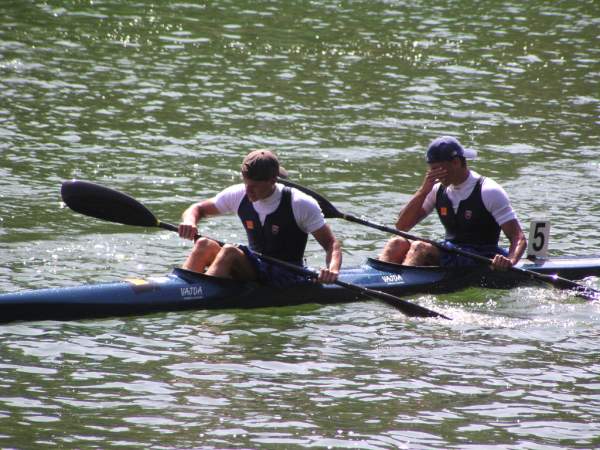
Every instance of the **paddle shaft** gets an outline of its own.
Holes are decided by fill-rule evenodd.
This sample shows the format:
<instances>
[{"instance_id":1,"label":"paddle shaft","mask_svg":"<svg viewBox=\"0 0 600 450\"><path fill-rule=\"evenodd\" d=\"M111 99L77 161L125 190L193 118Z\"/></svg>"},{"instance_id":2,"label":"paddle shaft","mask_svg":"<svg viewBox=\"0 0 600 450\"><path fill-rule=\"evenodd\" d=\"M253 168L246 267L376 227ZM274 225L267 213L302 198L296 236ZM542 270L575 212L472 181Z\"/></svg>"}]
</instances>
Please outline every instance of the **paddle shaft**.
<instances>
[{"instance_id":1,"label":"paddle shaft","mask_svg":"<svg viewBox=\"0 0 600 450\"><path fill-rule=\"evenodd\" d=\"M342 281L338 279L332 283L366 296L377 298L387 303L400 309L409 317L437 317L450 320L450 318L442 314L404 300L398 297L385 292L371 289ZM320 275L315 271L254 251L251 251L258 257L263 260L286 268L291 271L315 279ZM158 221L158 227L168 230L178 232L178 227L172 224ZM208 237L222 246L223 242ZM200 235L196 235L196 239L200 237Z\"/></svg>"}]
</instances>

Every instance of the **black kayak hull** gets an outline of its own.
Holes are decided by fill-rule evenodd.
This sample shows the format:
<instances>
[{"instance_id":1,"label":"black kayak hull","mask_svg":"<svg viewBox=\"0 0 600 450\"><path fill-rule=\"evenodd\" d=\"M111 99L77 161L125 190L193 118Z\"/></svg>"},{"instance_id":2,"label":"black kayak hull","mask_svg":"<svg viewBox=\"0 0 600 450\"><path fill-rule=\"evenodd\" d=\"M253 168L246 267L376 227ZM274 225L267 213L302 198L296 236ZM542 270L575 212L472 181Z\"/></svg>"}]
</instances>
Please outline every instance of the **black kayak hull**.
<instances>
[{"instance_id":1,"label":"black kayak hull","mask_svg":"<svg viewBox=\"0 0 600 450\"><path fill-rule=\"evenodd\" d=\"M0 323L21 320L63 320L147 314L151 312L208 309L250 308L288 306L310 303L328 304L362 300L366 298L336 285L323 285L315 283L304 283L285 288L280 288L215 278L175 268L169 276L70 287L29 290L7 294L0 294ZM351 268L344 268L340 276L342 281L404 297L417 293L438 293L449 292L472 286L491 288L510 288L522 284L536 281L518 273L490 271L487 267L448 269L437 267L408 267L369 259L363 266ZM565 278L574 279L600 275L600 257L563 257L537 262L523 261L520 266L540 273L557 274Z\"/></svg>"}]
</instances>

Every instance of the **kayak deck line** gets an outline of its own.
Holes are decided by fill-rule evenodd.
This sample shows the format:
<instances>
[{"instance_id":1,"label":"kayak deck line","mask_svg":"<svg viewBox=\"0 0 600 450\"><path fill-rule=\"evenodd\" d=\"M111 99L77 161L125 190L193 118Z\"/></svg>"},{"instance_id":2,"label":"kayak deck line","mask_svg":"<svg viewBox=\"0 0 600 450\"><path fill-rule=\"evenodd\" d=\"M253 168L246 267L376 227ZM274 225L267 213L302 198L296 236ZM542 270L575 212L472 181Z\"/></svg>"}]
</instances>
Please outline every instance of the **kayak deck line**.
<instances>
[{"instance_id":1,"label":"kayak deck line","mask_svg":"<svg viewBox=\"0 0 600 450\"><path fill-rule=\"evenodd\" d=\"M310 281L283 288L277 288L256 283L217 278L175 267L170 274L145 279L132 277L115 282L92 284L69 287L39 289L0 294L0 322L4 323L19 320L66 320L144 314L162 311L223 309L289 306L310 303L329 304L363 300L369 300L367 296L349 291L337 285L324 285ZM446 268L435 266L404 266L369 258L362 266L342 268L339 280L398 296L426 293L436 294L455 291L471 286L490 288L510 288L525 284L540 285L539 281L512 273L493 271L487 267L459 268ZM534 261L524 260L518 265L540 273L555 274L571 279L580 279L590 276L600 276L600 256L584 257L560 257Z\"/></svg>"}]
</instances>

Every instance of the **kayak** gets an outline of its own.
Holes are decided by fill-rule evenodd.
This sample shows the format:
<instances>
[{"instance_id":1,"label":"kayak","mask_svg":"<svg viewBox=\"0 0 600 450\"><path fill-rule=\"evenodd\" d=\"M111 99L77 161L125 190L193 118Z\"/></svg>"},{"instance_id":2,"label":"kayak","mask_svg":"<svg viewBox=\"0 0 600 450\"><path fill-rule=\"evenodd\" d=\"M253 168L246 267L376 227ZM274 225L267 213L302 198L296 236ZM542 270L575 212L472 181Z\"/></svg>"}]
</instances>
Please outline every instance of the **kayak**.
<instances>
[{"instance_id":1,"label":"kayak","mask_svg":"<svg viewBox=\"0 0 600 450\"><path fill-rule=\"evenodd\" d=\"M286 288L277 288L252 282L243 282L212 277L175 267L168 276L152 277L145 279L125 279L117 282L93 284L71 287L49 288L0 294L0 322L4 323L19 320L66 320L147 314L162 311L222 309L289 306L309 303L328 304L369 299L366 295L350 291L338 285L323 285L311 282L300 283ZM405 296L420 293L440 293L456 291L471 286L490 288L510 288L526 283L540 283L537 279L516 273L493 271L484 266L472 268L412 267L388 263L369 258L362 266L342 269L339 279L345 282L399 296ZM524 260L518 266L537 273L554 274L572 280L593 276L600 276L600 256L586 257L559 257L547 259Z\"/></svg>"}]
</instances>

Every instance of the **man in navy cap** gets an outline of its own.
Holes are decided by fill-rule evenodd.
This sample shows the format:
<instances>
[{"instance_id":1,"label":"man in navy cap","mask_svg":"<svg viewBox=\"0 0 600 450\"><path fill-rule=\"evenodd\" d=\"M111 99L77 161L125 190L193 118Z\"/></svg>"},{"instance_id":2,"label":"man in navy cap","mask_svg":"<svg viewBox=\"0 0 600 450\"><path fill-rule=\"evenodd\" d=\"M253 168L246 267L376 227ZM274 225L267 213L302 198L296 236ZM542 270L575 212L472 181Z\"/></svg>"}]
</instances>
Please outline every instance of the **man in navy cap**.
<instances>
[{"instance_id":1,"label":"man in navy cap","mask_svg":"<svg viewBox=\"0 0 600 450\"><path fill-rule=\"evenodd\" d=\"M196 240L192 251L183 265L185 269L205 273L212 276L248 281L254 280L281 287L287 286L303 280L293 272L257 257L255 251L302 267L308 234L312 235L325 251L326 265L320 270L318 281L324 283L333 283L337 278L342 260L341 246L328 225L316 200L296 189L285 187L277 182L277 176L286 177L287 173L280 165L275 154L267 150L254 150L245 157L241 167L242 183L231 186L210 199L193 204L182 214L182 221L178 228L180 237L188 239L196 239L199 221L209 216L225 214L237 214L246 232L249 245L222 245L204 236Z\"/></svg>"},{"instance_id":2,"label":"man in navy cap","mask_svg":"<svg viewBox=\"0 0 600 450\"><path fill-rule=\"evenodd\" d=\"M475 253L492 259L492 266L497 269L504 270L516 264L524 253L527 243L520 224L506 194L502 187L492 180L481 176L468 168L466 160L474 158L477 154L472 150L463 148L457 139L449 136L443 136L434 140L428 148L426 157L429 168L421 186L400 212L395 225L398 230L408 231L428 215L435 209L446 231L444 246L451 248L458 248L471 253ZM433 245L420 241L409 241L401 237L396 237L388 241L379 258L384 261L414 266L421 265L466 266L479 264L478 262L466 256L444 251ZM508 252L498 246L501 230L511 242Z\"/></svg>"}]
</instances>

